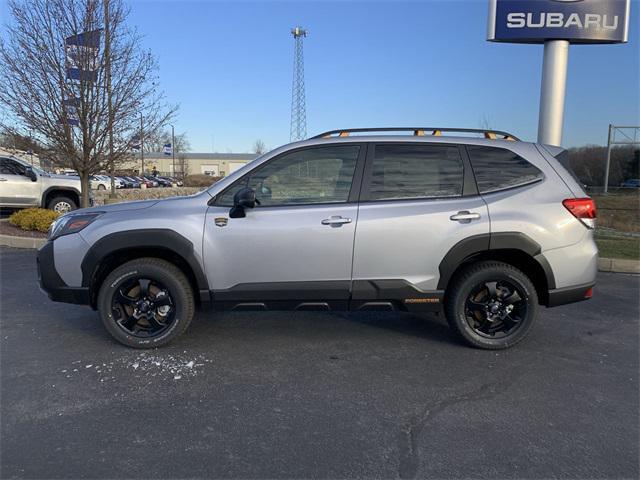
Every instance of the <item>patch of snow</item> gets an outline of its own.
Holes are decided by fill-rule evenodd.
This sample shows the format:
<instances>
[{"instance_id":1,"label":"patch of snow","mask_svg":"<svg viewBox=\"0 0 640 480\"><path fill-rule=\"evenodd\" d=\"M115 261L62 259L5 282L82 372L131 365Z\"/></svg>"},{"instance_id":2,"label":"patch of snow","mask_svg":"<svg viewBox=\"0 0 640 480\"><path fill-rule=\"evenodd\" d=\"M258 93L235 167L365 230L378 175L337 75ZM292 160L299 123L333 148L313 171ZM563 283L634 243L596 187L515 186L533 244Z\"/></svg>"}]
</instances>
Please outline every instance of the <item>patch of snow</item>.
<instances>
[{"instance_id":1,"label":"patch of snow","mask_svg":"<svg viewBox=\"0 0 640 480\"><path fill-rule=\"evenodd\" d=\"M84 372L95 372L95 379L102 383L109 382L117 382L122 375L131 376L178 380L193 377L199 374L204 366L213 361L200 354L187 356L187 352L175 354L164 351L150 351L140 353L136 355L126 354L107 363L86 364ZM71 368L60 371L68 378L77 378L78 368ZM79 360L71 363L76 364L82 362Z\"/></svg>"}]
</instances>

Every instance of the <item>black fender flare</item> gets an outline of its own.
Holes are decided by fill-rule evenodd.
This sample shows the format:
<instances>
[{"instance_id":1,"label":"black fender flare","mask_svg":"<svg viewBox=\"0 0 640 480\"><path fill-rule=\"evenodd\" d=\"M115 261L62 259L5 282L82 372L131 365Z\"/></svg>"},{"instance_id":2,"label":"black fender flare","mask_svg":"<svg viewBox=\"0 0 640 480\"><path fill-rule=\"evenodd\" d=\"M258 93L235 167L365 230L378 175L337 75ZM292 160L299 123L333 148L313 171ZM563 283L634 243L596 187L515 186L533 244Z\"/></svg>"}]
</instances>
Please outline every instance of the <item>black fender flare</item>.
<instances>
[{"instance_id":1,"label":"black fender flare","mask_svg":"<svg viewBox=\"0 0 640 480\"><path fill-rule=\"evenodd\" d=\"M549 290L555 288L555 278L552 270L547 260L541 253L541 248L539 244L522 232L500 232L496 233L475 235L462 240L453 246L445 256L439 265L440 276L437 288L444 290L458 267L465 261L474 256L494 250L517 250L526 254L538 263L544 272Z\"/></svg>"},{"instance_id":2,"label":"black fender flare","mask_svg":"<svg viewBox=\"0 0 640 480\"><path fill-rule=\"evenodd\" d=\"M203 303L210 300L208 281L195 255L193 243L175 231L167 229L140 229L112 233L101 238L93 244L87 252L81 264L83 287L90 287L95 273L99 267L101 262L106 256L125 250L135 248L161 248L169 250L180 256L188 264L194 275L200 299Z\"/></svg>"},{"instance_id":3,"label":"black fender flare","mask_svg":"<svg viewBox=\"0 0 640 480\"><path fill-rule=\"evenodd\" d=\"M63 186L51 186L42 193L41 202L42 207L45 208L47 207L46 203L47 196L53 191L70 192L77 196L78 200L78 207L80 206L81 196L81 192L73 187Z\"/></svg>"}]
</instances>

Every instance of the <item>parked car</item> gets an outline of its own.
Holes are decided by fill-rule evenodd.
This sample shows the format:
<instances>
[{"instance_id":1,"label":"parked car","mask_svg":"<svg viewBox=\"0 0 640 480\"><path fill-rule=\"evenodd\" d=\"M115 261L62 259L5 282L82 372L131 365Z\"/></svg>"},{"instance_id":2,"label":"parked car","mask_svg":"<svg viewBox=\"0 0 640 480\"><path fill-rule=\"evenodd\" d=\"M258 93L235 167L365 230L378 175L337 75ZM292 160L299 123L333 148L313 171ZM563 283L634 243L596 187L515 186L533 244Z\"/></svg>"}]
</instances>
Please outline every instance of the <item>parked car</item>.
<instances>
[{"instance_id":1,"label":"parked car","mask_svg":"<svg viewBox=\"0 0 640 480\"><path fill-rule=\"evenodd\" d=\"M90 178L90 183L91 189L96 190L105 190L109 189L110 191L111 186L110 179L105 179L98 175L92 175L88 178Z\"/></svg>"},{"instance_id":2,"label":"parked car","mask_svg":"<svg viewBox=\"0 0 640 480\"><path fill-rule=\"evenodd\" d=\"M180 187L184 185L182 180L178 179L174 177L161 177L166 180L167 180L173 184Z\"/></svg>"},{"instance_id":3,"label":"parked car","mask_svg":"<svg viewBox=\"0 0 640 480\"><path fill-rule=\"evenodd\" d=\"M107 188L111 189L110 188L111 184L111 179L110 175L103 174L99 174L95 176L102 181L108 182L107 183ZM118 177L114 176L114 185L116 189L122 188L124 187L123 183Z\"/></svg>"},{"instance_id":4,"label":"parked car","mask_svg":"<svg viewBox=\"0 0 640 480\"><path fill-rule=\"evenodd\" d=\"M143 178L148 181L152 183L152 187L154 187L154 188L162 186L157 178L150 175L146 175L141 178Z\"/></svg>"},{"instance_id":5,"label":"parked car","mask_svg":"<svg viewBox=\"0 0 640 480\"><path fill-rule=\"evenodd\" d=\"M121 176L117 176L116 179L121 183L122 187L123 188L127 189L128 188L133 188L133 183L125 177Z\"/></svg>"},{"instance_id":6,"label":"parked car","mask_svg":"<svg viewBox=\"0 0 640 480\"><path fill-rule=\"evenodd\" d=\"M0 160L0 207L15 208L41 207L64 213L76 209L80 205L81 191L80 177L50 174L13 156L2 156Z\"/></svg>"},{"instance_id":7,"label":"parked car","mask_svg":"<svg viewBox=\"0 0 640 480\"><path fill-rule=\"evenodd\" d=\"M157 182L150 181L145 178L141 176L134 176L136 177L131 177L140 183L141 185L143 184L148 188L153 188L155 185L157 188Z\"/></svg>"},{"instance_id":8,"label":"parked car","mask_svg":"<svg viewBox=\"0 0 640 480\"><path fill-rule=\"evenodd\" d=\"M158 185L160 187L172 187L172 182L164 177L157 176L155 177L144 177L146 178L154 180Z\"/></svg>"},{"instance_id":9,"label":"parked car","mask_svg":"<svg viewBox=\"0 0 640 480\"><path fill-rule=\"evenodd\" d=\"M628 179L621 184L621 187L626 188L640 188L640 179Z\"/></svg>"},{"instance_id":10,"label":"parked car","mask_svg":"<svg viewBox=\"0 0 640 480\"><path fill-rule=\"evenodd\" d=\"M127 188L141 188L141 182L135 178L130 176L126 176L124 177L120 177L127 181Z\"/></svg>"},{"instance_id":11,"label":"parked car","mask_svg":"<svg viewBox=\"0 0 640 480\"><path fill-rule=\"evenodd\" d=\"M47 242L38 253L41 284L52 300L90 305L99 312L106 329L120 342L134 348L151 348L168 343L186 330L197 307L212 303L216 310L397 310L415 312L443 311L452 329L471 346L488 349L508 348L524 339L533 325L541 305L552 307L591 298L597 271L597 250L594 240L595 204L557 158L564 149L519 141L511 134L495 131L476 131L487 138L451 135L453 130L414 128L414 135L400 135L393 129L373 129L366 135L349 135L362 130L333 131L271 151L194 196L100 206L68 214L54 222Z\"/></svg>"}]
</instances>

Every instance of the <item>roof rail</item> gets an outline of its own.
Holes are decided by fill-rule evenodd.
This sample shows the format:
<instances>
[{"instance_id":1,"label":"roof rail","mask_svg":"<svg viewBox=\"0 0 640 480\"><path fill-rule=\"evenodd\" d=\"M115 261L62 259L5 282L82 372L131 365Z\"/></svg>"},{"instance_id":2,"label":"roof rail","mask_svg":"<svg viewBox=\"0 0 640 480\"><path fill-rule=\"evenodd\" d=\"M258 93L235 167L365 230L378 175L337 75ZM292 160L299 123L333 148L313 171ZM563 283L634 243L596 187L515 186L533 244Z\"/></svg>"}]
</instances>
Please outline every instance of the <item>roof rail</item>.
<instances>
[{"instance_id":1,"label":"roof rail","mask_svg":"<svg viewBox=\"0 0 640 480\"><path fill-rule=\"evenodd\" d=\"M497 130L477 129L453 128L425 127L381 127L379 128L361 128L333 130L322 133L311 138L315 139L322 138L330 138L335 136L342 137L346 137L353 133L376 132L394 132L411 131L414 136L424 136L426 132L430 132L429 134L435 136L442 136L442 132L471 133L481 134L488 139L500 139L514 141L520 141L517 137L507 132Z\"/></svg>"}]
</instances>

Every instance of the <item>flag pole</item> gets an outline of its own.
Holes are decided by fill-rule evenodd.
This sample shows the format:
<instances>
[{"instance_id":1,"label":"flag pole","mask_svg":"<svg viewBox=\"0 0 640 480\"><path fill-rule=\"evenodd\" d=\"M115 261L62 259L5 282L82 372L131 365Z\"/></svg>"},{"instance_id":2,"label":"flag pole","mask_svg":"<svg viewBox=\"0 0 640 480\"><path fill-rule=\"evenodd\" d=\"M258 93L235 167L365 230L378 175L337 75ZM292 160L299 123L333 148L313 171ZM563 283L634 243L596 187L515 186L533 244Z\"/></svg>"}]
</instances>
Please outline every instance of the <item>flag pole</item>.
<instances>
[{"instance_id":1,"label":"flag pole","mask_svg":"<svg viewBox=\"0 0 640 480\"><path fill-rule=\"evenodd\" d=\"M109 162L110 184L111 190L109 196L111 198L116 198L115 187L114 169L113 148L113 112L112 103L111 80L111 66L110 37L110 25L109 0L104 0L104 18L105 40L105 70L107 94L108 112L108 120Z\"/></svg>"}]
</instances>

